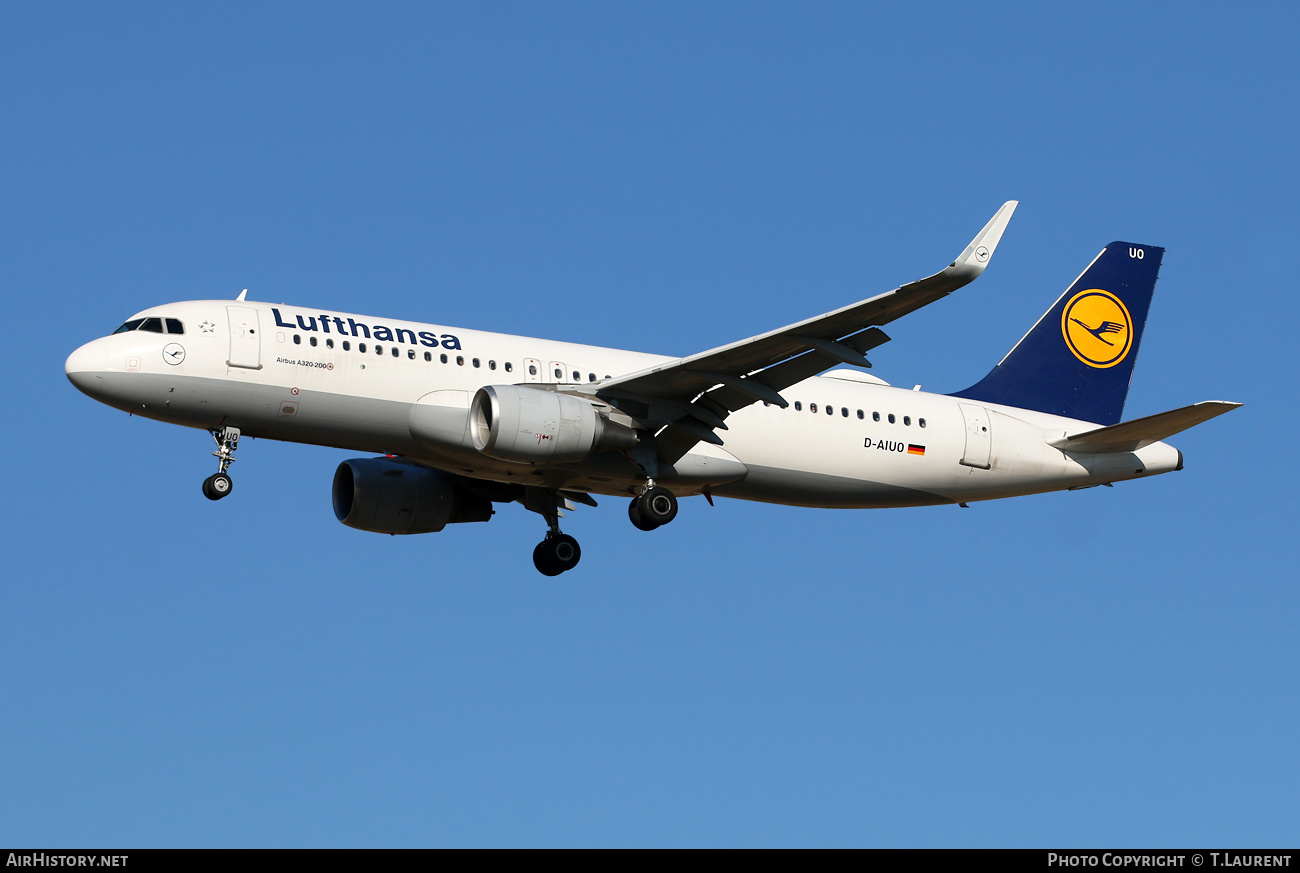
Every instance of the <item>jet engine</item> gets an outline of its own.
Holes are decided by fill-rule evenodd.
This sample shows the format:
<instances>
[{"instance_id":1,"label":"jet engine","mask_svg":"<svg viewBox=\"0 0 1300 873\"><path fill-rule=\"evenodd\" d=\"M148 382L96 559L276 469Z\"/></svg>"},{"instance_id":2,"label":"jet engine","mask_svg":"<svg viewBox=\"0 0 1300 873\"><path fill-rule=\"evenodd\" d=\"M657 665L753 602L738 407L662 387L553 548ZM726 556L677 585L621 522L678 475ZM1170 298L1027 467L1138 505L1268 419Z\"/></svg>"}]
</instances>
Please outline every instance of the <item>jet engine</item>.
<instances>
[{"instance_id":1,"label":"jet engine","mask_svg":"<svg viewBox=\"0 0 1300 873\"><path fill-rule=\"evenodd\" d=\"M386 458L344 460L337 468L332 487L332 501L335 514L339 521L350 527L371 532L393 534L415 534L441 531L447 524L488 521L493 513L489 499L467 492L458 486L454 477L443 472L407 462Z\"/></svg>"},{"instance_id":2,"label":"jet engine","mask_svg":"<svg viewBox=\"0 0 1300 873\"><path fill-rule=\"evenodd\" d=\"M638 438L633 428L612 421L589 400L555 392L520 386L494 385L479 389L474 398L470 412L470 433L475 447L479 452L498 459L533 463L578 461L595 451L629 449L636 445Z\"/></svg>"}]
</instances>

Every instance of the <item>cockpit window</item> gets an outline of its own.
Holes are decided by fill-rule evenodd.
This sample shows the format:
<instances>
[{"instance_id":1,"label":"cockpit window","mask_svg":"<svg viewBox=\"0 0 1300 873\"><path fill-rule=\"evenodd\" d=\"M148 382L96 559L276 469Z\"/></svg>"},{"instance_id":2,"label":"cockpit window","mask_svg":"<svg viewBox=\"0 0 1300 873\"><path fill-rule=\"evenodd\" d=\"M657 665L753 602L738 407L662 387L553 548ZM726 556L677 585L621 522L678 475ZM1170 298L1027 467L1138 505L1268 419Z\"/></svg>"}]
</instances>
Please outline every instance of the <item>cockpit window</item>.
<instances>
[{"instance_id":1,"label":"cockpit window","mask_svg":"<svg viewBox=\"0 0 1300 873\"><path fill-rule=\"evenodd\" d=\"M152 317L148 318L140 318L129 320L112 333L116 334L138 330L160 333L176 334L177 335L184 334L183 324L179 319Z\"/></svg>"}]
</instances>

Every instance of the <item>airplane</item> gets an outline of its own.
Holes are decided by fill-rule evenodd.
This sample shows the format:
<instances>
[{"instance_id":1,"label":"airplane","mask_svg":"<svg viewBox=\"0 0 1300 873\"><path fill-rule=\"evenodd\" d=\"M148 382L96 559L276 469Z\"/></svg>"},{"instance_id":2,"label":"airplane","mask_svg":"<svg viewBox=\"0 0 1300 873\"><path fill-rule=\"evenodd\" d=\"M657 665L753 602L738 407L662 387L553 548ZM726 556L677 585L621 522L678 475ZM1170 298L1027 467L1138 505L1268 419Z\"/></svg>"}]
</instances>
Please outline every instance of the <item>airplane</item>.
<instances>
[{"instance_id":1,"label":"airplane","mask_svg":"<svg viewBox=\"0 0 1300 873\"><path fill-rule=\"evenodd\" d=\"M516 502L544 517L548 530L533 555L536 569L551 577L575 568L582 554L578 541L559 529L564 510L597 505L593 494L627 498L630 523L647 532L674 521L682 496L721 497L807 507L874 508L953 504L1097 486L1183 469L1183 455L1164 439L1242 405L1212 400L1120 422L1164 248L1119 241L1108 244L1000 362L971 388L945 395L895 388L868 373L868 354L890 340L882 327L965 286L985 271L1016 207L1007 201L954 261L933 275L825 314L704 352L680 358L246 300L199 300L150 307L69 355L64 368L74 387L96 400L138 416L209 431L216 443L217 472L203 481L203 495L216 501L232 494L231 466L242 435L379 454L340 462L333 479L332 504L338 521L355 529L396 535L439 532L449 524L489 521L495 504Z\"/></svg>"}]
</instances>

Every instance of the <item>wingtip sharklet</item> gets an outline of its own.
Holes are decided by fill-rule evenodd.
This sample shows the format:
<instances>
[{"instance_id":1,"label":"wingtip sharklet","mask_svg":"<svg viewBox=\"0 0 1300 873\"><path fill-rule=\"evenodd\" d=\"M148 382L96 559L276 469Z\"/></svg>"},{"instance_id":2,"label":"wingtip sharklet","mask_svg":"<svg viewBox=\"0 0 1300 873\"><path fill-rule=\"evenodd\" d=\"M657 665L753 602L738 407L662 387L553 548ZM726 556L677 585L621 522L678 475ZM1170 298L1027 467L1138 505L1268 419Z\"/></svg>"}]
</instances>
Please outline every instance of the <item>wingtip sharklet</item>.
<instances>
[{"instance_id":1,"label":"wingtip sharklet","mask_svg":"<svg viewBox=\"0 0 1300 873\"><path fill-rule=\"evenodd\" d=\"M1008 200L993 216L954 262L950 265L949 270L969 273L971 280L981 274L991 260L998 244L1015 210L1019 204L1019 200Z\"/></svg>"}]
</instances>

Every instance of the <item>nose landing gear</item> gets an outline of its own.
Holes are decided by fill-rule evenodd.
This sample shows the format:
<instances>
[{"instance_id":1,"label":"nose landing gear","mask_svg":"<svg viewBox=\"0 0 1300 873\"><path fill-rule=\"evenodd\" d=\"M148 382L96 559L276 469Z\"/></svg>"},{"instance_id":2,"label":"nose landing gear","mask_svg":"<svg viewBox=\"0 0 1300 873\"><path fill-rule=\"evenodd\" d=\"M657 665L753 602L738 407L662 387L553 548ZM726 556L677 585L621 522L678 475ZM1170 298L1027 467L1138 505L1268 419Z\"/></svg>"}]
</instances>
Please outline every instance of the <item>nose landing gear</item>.
<instances>
[{"instance_id":1,"label":"nose landing gear","mask_svg":"<svg viewBox=\"0 0 1300 873\"><path fill-rule=\"evenodd\" d=\"M240 435L240 429L232 427L209 430L219 449L212 454L220 460L218 472L204 480L202 487L203 495L211 500L218 500L228 495L233 490L233 481L227 473L228 468L235 461L234 455Z\"/></svg>"},{"instance_id":2,"label":"nose landing gear","mask_svg":"<svg viewBox=\"0 0 1300 873\"><path fill-rule=\"evenodd\" d=\"M205 479L202 485L203 494L210 500L218 500L229 494L233 488L233 481L229 476L223 473L217 473Z\"/></svg>"}]
</instances>

